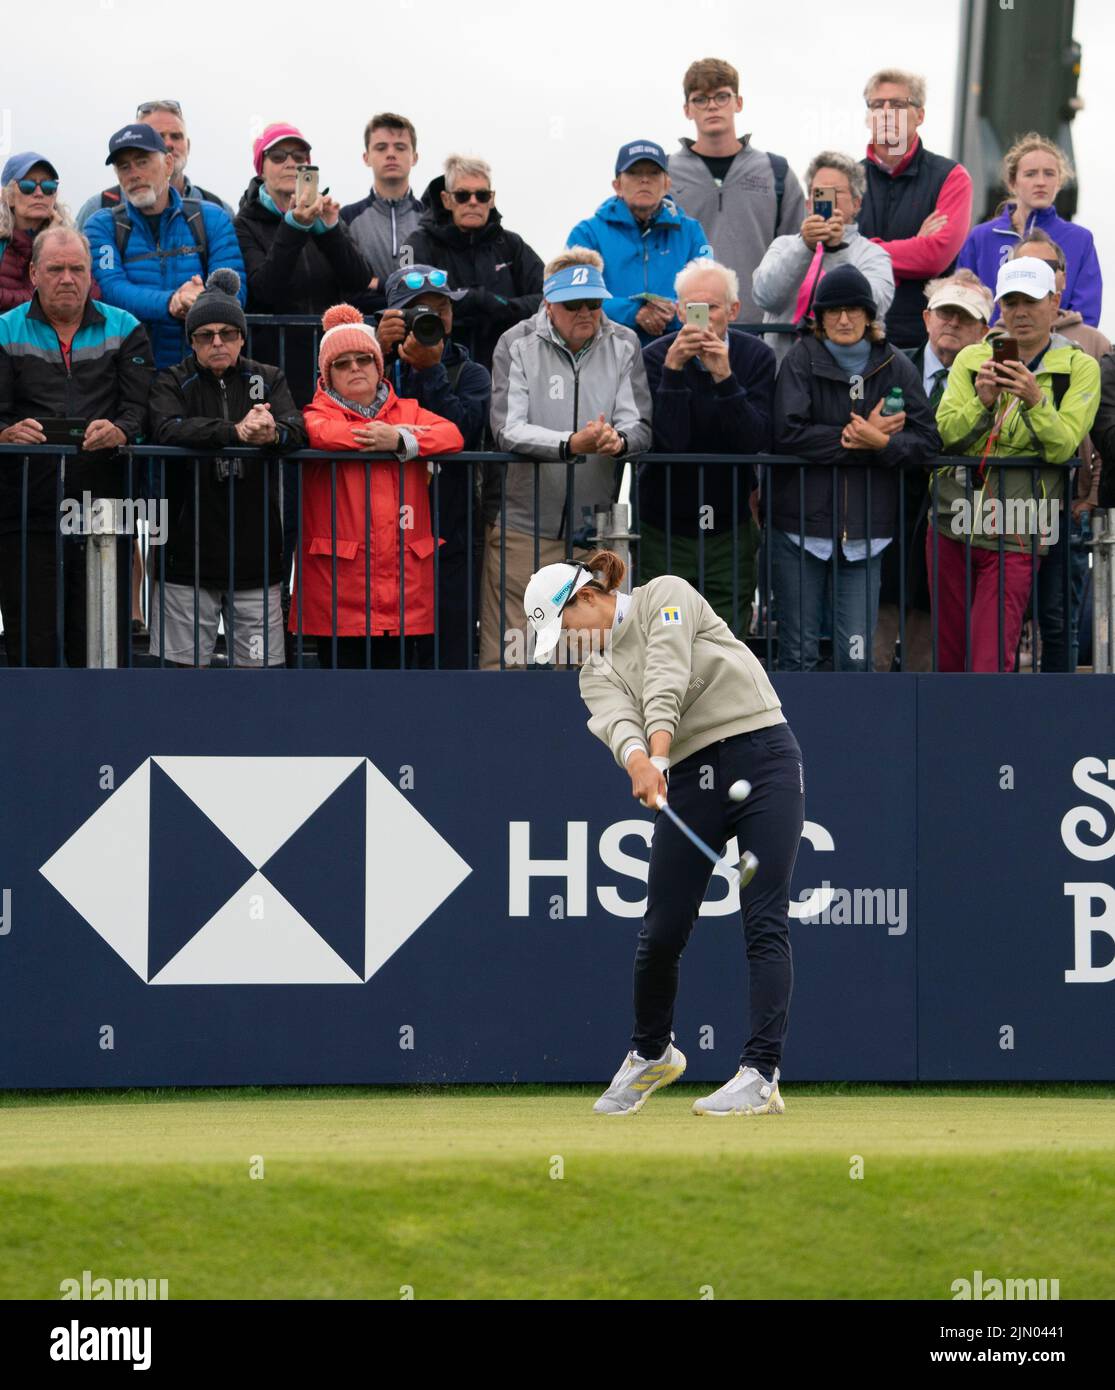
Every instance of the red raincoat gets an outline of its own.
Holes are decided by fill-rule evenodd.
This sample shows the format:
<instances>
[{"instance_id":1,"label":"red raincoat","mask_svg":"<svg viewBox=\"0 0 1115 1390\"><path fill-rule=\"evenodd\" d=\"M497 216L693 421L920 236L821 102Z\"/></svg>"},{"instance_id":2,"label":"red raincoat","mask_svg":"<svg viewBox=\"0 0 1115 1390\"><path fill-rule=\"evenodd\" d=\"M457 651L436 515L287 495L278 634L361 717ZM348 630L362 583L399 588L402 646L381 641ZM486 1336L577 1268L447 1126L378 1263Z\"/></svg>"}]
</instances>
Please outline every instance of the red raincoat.
<instances>
[{"instance_id":1,"label":"red raincoat","mask_svg":"<svg viewBox=\"0 0 1115 1390\"><path fill-rule=\"evenodd\" d=\"M463 437L455 424L423 408L413 399L398 397L388 383L388 399L375 419L386 424L425 426L417 435L421 457L404 464L404 497L399 496L400 464L382 460L369 461L371 511L370 526L365 513L365 459L336 462L337 635L344 637L366 636L367 597L370 592L371 636L398 636L400 628L399 561L400 534L404 540L404 623L407 636L432 633L434 625L434 538L431 525L426 457L463 450ZM300 565L290 609L290 631L298 631L299 601L302 607L302 631L310 636L332 634L331 464L326 460L303 463L303 523ZM319 384L313 400L304 412L311 449L358 450L350 430L369 421L331 398ZM366 543L370 537L370 583L366 583Z\"/></svg>"}]
</instances>

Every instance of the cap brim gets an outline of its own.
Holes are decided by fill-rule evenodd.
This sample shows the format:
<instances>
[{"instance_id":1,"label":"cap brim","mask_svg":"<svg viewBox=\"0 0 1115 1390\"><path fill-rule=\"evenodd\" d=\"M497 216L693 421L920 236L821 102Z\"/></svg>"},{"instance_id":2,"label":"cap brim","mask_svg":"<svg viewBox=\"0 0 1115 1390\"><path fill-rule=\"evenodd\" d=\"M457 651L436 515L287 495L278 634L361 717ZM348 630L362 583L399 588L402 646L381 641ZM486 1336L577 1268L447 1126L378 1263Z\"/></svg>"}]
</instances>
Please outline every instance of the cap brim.
<instances>
[{"instance_id":1,"label":"cap brim","mask_svg":"<svg viewBox=\"0 0 1115 1390\"><path fill-rule=\"evenodd\" d=\"M654 164L658 167L665 173L669 173L668 165L662 163L654 157L647 155L641 155L624 164L616 169L617 176L621 173L629 171L635 164L642 162L650 162Z\"/></svg>"},{"instance_id":2,"label":"cap brim","mask_svg":"<svg viewBox=\"0 0 1115 1390\"><path fill-rule=\"evenodd\" d=\"M395 308L403 307L425 294L433 294L442 296L454 302L458 301L468 294L466 290L452 290L446 287L440 288L428 285L415 290L407 289L403 295L389 298L388 307Z\"/></svg>"},{"instance_id":3,"label":"cap brim","mask_svg":"<svg viewBox=\"0 0 1115 1390\"><path fill-rule=\"evenodd\" d=\"M547 660L559 643L562 627L559 614L556 621L542 630L534 629L536 637L533 659L538 662Z\"/></svg>"},{"instance_id":4,"label":"cap brim","mask_svg":"<svg viewBox=\"0 0 1115 1390\"><path fill-rule=\"evenodd\" d=\"M935 299L926 307L932 310L948 307L959 309L967 313L974 318L984 323L988 322L988 311L984 308L978 310L971 304L958 299L944 297Z\"/></svg>"}]
</instances>

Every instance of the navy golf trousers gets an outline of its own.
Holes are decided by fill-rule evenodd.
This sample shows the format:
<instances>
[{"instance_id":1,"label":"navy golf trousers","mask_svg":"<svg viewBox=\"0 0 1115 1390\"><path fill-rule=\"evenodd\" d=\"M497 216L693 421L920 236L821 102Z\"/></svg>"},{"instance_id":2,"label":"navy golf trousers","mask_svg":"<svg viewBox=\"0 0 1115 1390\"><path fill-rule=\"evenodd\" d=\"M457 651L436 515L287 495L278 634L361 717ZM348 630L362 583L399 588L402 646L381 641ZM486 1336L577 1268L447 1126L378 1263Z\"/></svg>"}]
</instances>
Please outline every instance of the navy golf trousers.
<instances>
[{"instance_id":1,"label":"navy golf trousers","mask_svg":"<svg viewBox=\"0 0 1115 1390\"><path fill-rule=\"evenodd\" d=\"M791 881L803 823L804 780L801 750L787 723L783 723L708 745L670 769L668 798L672 809L714 850L719 852L734 834L741 852L749 849L759 860L757 873L742 895L742 911L750 980L750 1034L740 1061L768 1073L781 1063L792 985L792 964L788 917ZM635 1027L631 1045L643 1058L658 1059L670 1043L681 956L693 928L714 867L663 812L656 815L649 867L648 901L634 966ZM742 804L730 801L727 789L741 777L751 783L751 794Z\"/></svg>"}]
</instances>

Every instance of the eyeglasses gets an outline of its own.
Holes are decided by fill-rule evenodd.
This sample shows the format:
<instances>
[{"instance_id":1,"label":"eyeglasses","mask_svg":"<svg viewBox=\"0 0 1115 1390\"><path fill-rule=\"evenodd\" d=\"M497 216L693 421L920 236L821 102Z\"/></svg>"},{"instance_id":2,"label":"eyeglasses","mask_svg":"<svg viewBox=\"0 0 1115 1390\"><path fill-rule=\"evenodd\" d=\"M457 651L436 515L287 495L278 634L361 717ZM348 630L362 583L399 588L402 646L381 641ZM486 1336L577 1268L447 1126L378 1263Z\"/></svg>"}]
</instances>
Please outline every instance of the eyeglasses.
<instances>
[{"instance_id":1,"label":"eyeglasses","mask_svg":"<svg viewBox=\"0 0 1115 1390\"><path fill-rule=\"evenodd\" d=\"M1057 271L1065 271L1066 267L1065 262L1060 258L1051 258L1039 255L1033 255L1031 252L1031 258L1040 260L1053 268Z\"/></svg>"},{"instance_id":2,"label":"eyeglasses","mask_svg":"<svg viewBox=\"0 0 1115 1390\"><path fill-rule=\"evenodd\" d=\"M137 108L136 117L140 118L159 110L166 110L182 118L182 108L178 101L170 99L162 99L141 103Z\"/></svg>"},{"instance_id":3,"label":"eyeglasses","mask_svg":"<svg viewBox=\"0 0 1115 1390\"><path fill-rule=\"evenodd\" d=\"M22 178L18 182L19 191L25 195L31 195L39 188L47 196L53 195L57 192L59 185L59 180L50 178L40 179Z\"/></svg>"},{"instance_id":4,"label":"eyeglasses","mask_svg":"<svg viewBox=\"0 0 1115 1390\"><path fill-rule=\"evenodd\" d=\"M296 151L288 149L268 149L265 153L267 158L273 162L280 164L293 160L296 164L307 163L309 152L305 150Z\"/></svg>"},{"instance_id":5,"label":"eyeglasses","mask_svg":"<svg viewBox=\"0 0 1115 1390\"><path fill-rule=\"evenodd\" d=\"M915 108L916 104L910 99L887 98L885 99L873 99L867 102L867 106L870 111L877 112L883 111L888 107L898 110L910 108Z\"/></svg>"},{"instance_id":6,"label":"eyeglasses","mask_svg":"<svg viewBox=\"0 0 1115 1390\"><path fill-rule=\"evenodd\" d=\"M444 288L447 284L448 278L447 273L439 269L435 269L425 273L416 271L409 272L403 278L403 282L409 289L416 290L420 289L426 284L437 289Z\"/></svg>"},{"instance_id":7,"label":"eyeglasses","mask_svg":"<svg viewBox=\"0 0 1115 1390\"><path fill-rule=\"evenodd\" d=\"M332 369L346 371L361 369L365 369L375 361L374 357L369 354L359 354L352 357L340 358L333 362Z\"/></svg>"},{"instance_id":8,"label":"eyeglasses","mask_svg":"<svg viewBox=\"0 0 1115 1390\"><path fill-rule=\"evenodd\" d=\"M463 206L473 199L482 205L490 202L493 196L493 189L481 189L479 190L453 190L452 196L456 203Z\"/></svg>"},{"instance_id":9,"label":"eyeglasses","mask_svg":"<svg viewBox=\"0 0 1115 1390\"><path fill-rule=\"evenodd\" d=\"M224 344L232 344L242 336L239 330L234 328L223 328L218 330L197 330L192 335L192 339L195 344L202 345L211 345L219 341Z\"/></svg>"},{"instance_id":10,"label":"eyeglasses","mask_svg":"<svg viewBox=\"0 0 1115 1390\"><path fill-rule=\"evenodd\" d=\"M688 102L699 109L704 109L711 103L717 107L725 106L733 100L735 93L725 89L711 95L703 93L695 93L689 96Z\"/></svg>"},{"instance_id":11,"label":"eyeglasses","mask_svg":"<svg viewBox=\"0 0 1115 1390\"><path fill-rule=\"evenodd\" d=\"M602 309L602 300L598 299L581 299L558 301L560 307L574 313L586 309L593 311Z\"/></svg>"}]
</instances>

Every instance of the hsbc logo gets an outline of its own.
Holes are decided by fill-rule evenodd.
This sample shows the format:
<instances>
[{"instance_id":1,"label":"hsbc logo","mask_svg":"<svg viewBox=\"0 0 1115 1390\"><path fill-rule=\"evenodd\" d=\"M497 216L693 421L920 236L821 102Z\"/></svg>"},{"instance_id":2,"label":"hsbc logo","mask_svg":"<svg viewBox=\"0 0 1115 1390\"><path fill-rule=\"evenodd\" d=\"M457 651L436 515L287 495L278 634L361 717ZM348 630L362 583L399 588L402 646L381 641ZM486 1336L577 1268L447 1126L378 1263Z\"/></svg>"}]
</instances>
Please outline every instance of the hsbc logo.
<instances>
[{"instance_id":1,"label":"hsbc logo","mask_svg":"<svg viewBox=\"0 0 1115 1390\"><path fill-rule=\"evenodd\" d=\"M360 984L369 980L473 870L395 786L365 757L204 757L150 756L39 869L47 880L141 979L152 985Z\"/></svg>"}]
</instances>

